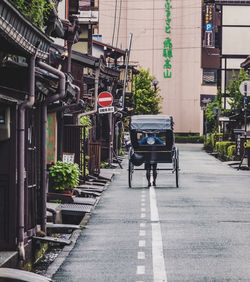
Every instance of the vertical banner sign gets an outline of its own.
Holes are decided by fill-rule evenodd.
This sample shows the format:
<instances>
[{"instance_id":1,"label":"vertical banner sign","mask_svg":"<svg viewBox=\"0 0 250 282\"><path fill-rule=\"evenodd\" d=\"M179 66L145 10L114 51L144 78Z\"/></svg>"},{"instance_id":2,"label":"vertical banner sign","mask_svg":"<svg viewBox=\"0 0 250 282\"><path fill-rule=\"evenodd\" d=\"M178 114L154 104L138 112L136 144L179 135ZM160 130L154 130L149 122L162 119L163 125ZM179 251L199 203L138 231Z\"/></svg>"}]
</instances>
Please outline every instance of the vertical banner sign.
<instances>
[{"instance_id":1,"label":"vertical banner sign","mask_svg":"<svg viewBox=\"0 0 250 282\"><path fill-rule=\"evenodd\" d=\"M164 78L171 78L172 76L172 64L171 60L173 56L172 51L172 42L170 34L171 34L171 11L172 7L171 4L171 0L166 0L165 3L165 30L166 36L164 42L163 54L164 60L164 73L163 71Z\"/></svg>"},{"instance_id":2,"label":"vertical banner sign","mask_svg":"<svg viewBox=\"0 0 250 282\"><path fill-rule=\"evenodd\" d=\"M215 5L210 3L211 4L206 4L204 8L204 27L205 31L204 36L204 47L211 48L215 47L214 32L214 19L215 9Z\"/></svg>"}]
</instances>

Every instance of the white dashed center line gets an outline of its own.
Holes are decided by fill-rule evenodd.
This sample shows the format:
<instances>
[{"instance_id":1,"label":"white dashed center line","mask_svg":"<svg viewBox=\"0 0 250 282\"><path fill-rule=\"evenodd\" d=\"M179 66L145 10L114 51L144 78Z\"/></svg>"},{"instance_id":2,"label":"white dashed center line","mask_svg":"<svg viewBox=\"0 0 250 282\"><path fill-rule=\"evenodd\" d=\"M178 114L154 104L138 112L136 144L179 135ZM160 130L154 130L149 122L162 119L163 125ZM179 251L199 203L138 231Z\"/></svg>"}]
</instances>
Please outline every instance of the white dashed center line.
<instances>
[{"instance_id":1,"label":"white dashed center line","mask_svg":"<svg viewBox=\"0 0 250 282\"><path fill-rule=\"evenodd\" d=\"M146 241L144 240L139 240L139 247L145 247L146 245Z\"/></svg>"},{"instance_id":2,"label":"white dashed center line","mask_svg":"<svg viewBox=\"0 0 250 282\"><path fill-rule=\"evenodd\" d=\"M138 252L138 260L145 260L145 252Z\"/></svg>"},{"instance_id":3,"label":"white dashed center line","mask_svg":"<svg viewBox=\"0 0 250 282\"><path fill-rule=\"evenodd\" d=\"M150 205L151 213L152 241L152 250L153 268L154 282L162 281L167 282L167 278L164 259L163 250L162 238L161 227L159 220L159 216L158 212L156 196L154 187L150 186Z\"/></svg>"},{"instance_id":4,"label":"white dashed center line","mask_svg":"<svg viewBox=\"0 0 250 282\"><path fill-rule=\"evenodd\" d=\"M143 265L139 265L141 266L137 266L137 275L141 275L145 274L145 266Z\"/></svg>"},{"instance_id":5,"label":"white dashed center line","mask_svg":"<svg viewBox=\"0 0 250 282\"><path fill-rule=\"evenodd\" d=\"M146 235L146 231L144 230L140 230L139 235L140 236L145 236Z\"/></svg>"}]
</instances>

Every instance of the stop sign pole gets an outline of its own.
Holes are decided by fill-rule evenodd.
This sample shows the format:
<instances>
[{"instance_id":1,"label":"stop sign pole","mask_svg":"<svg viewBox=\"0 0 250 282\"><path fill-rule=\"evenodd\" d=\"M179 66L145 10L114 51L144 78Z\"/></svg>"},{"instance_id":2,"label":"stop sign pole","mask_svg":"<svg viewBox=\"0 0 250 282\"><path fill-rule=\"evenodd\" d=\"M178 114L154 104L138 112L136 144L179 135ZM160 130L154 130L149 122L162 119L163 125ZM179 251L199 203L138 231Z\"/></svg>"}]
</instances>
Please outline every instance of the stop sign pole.
<instances>
[{"instance_id":1,"label":"stop sign pole","mask_svg":"<svg viewBox=\"0 0 250 282\"><path fill-rule=\"evenodd\" d=\"M97 100L99 107L100 105L99 112L100 114L100 110L108 110L108 108L113 108L115 107L110 107L113 103L113 94L107 91L102 91L98 96ZM108 111L107 113L109 114L109 165L111 165L113 158L113 117L112 113ZM112 110L113 112L113 109Z\"/></svg>"},{"instance_id":2,"label":"stop sign pole","mask_svg":"<svg viewBox=\"0 0 250 282\"><path fill-rule=\"evenodd\" d=\"M245 136L244 144L246 144L247 140L247 112L248 100L248 96L250 96L250 81L243 81L240 85L239 89L242 95L244 95L244 138ZM246 154L246 150L244 145L244 152L240 163L238 168L239 170L243 162L243 160Z\"/></svg>"},{"instance_id":3,"label":"stop sign pole","mask_svg":"<svg viewBox=\"0 0 250 282\"><path fill-rule=\"evenodd\" d=\"M247 112L248 100L248 96L250 96L250 81L243 81L240 85L239 89L242 95L244 95L244 129L245 133L244 131L245 138L246 140L247 130Z\"/></svg>"}]
</instances>

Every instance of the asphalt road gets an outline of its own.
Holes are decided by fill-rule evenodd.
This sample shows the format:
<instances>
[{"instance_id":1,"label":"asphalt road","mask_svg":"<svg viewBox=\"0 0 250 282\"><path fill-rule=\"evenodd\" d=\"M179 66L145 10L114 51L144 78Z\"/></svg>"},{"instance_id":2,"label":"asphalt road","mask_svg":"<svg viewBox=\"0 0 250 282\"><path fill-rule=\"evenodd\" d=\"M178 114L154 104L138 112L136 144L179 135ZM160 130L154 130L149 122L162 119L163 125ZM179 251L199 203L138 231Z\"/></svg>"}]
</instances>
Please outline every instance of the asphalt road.
<instances>
[{"instance_id":1,"label":"asphalt road","mask_svg":"<svg viewBox=\"0 0 250 282\"><path fill-rule=\"evenodd\" d=\"M234 170L223 163L203 152L200 145L179 145L180 151L180 188L175 188L175 179L171 172L160 171L155 188L146 188L145 171L135 171L134 176L133 188L129 189L127 182L127 169L116 169L115 179L103 196L91 217L86 229L83 230L73 250L53 277L54 281L84 281L115 282L126 281L130 282L157 281L187 281L191 282L200 281L250 281L250 172Z\"/></svg>"}]
</instances>

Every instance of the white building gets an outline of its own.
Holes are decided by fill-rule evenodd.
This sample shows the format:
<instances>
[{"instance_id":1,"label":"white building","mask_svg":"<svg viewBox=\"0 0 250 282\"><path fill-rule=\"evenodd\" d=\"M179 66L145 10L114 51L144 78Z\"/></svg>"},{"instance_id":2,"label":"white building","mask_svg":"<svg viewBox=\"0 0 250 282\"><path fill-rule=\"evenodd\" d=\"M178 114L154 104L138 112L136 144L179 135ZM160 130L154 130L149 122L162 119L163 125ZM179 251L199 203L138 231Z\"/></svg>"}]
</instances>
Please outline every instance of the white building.
<instances>
[{"instance_id":1,"label":"white building","mask_svg":"<svg viewBox=\"0 0 250 282\"><path fill-rule=\"evenodd\" d=\"M151 72L159 82L159 87L163 98L162 111L165 114L173 115L175 123L175 131L185 133L203 133L203 112L200 106L200 94L216 94L216 85L202 85L201 50L201 31L202 9L202 2L197 0L184 0L180 1L174 0L153 0L149 1L135 0L100 0L99 5L99 34L101 34L104 42L125 49L128 45L129 32L133 34L131 61L136 62L143 68L149 68ZM172 47L172 57L166 59L166 50L164 58L164 42L166 38L171 39ZM165 44L165 48L169 50L170 44ZM172 77L164 78L164 71L166 76ZM167 62L164 69L165 60ZM165 72L168 71L169 75Z\"/></svg>"}]
</instances>

